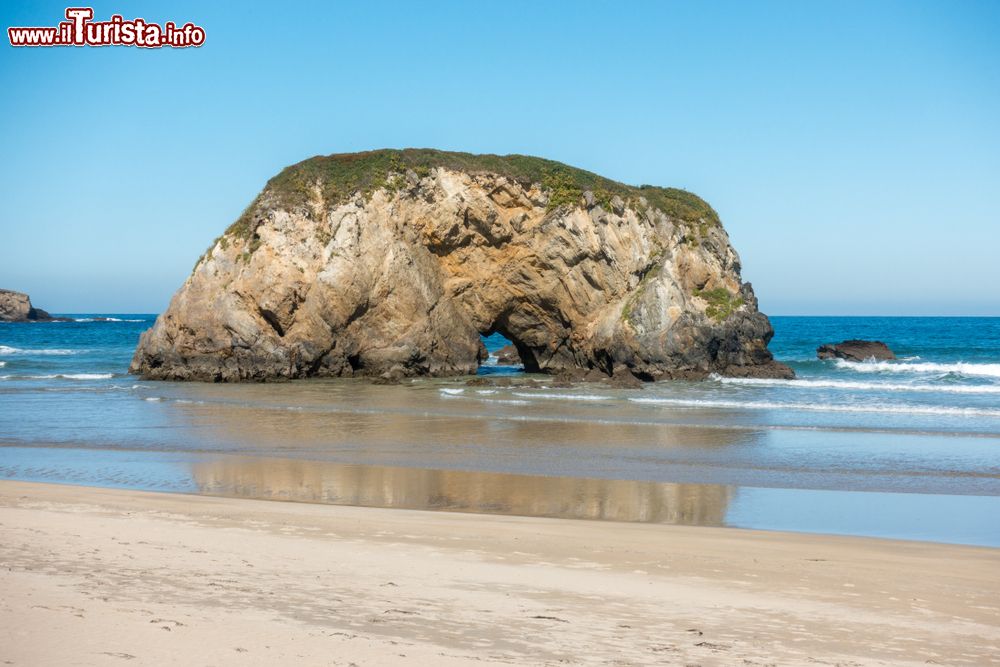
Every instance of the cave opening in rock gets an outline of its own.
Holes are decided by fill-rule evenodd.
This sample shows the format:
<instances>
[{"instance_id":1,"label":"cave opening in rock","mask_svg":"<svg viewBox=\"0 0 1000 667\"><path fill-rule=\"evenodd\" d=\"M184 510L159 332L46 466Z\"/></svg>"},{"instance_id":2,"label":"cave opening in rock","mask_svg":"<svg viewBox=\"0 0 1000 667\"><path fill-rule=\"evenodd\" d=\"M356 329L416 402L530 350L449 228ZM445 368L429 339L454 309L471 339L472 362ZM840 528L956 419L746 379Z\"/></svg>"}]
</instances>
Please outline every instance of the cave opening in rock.
<instances>
[{"instance_id":1,"label":"cave opening in rock","mask_svg":"<svg viewBox=\"0 0 1000 667\"><path fill-rule=\"evenodd\" d=\"M488 353L488 358L480 364L477 375L513 375L523 373L528 370L520 351L520 347L510 338L499 331L494 331L481 334L480 338Z\"/></svg>"}]
</instances>

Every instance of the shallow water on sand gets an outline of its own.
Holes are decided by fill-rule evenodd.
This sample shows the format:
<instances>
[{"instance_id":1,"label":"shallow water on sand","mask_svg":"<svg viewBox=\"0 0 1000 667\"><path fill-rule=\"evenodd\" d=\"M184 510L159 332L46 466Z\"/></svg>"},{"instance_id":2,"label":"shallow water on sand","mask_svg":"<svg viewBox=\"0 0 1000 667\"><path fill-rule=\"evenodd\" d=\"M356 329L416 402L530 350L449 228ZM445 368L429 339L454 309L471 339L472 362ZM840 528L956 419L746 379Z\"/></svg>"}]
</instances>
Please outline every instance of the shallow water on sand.
<instances>
[{"instance_id":1,"label":"shallow water on sand","mask_svg":"<svg viewBox=\"0 0 1000 667\"><path fill-rule=\"evenodd\" d=\"M769 488L697 483L680 483L485 472L396 466L343 464L324 461L186 452L152 452L24 447L4 447L0 478L226 496L268 500L407 509L704 526L721 526L925 540L1000 547L1000 531L986 517L1000 516L1000 496L868 492Z\"/></svg>"},{"instance_id":2,"label":"shallow water on sand","mask_svg":"<svg viewBox=\"0 0 1000 667\"><path fill-rule=\"evenodd\" d=\"M1000 545L1000 331L1000 320L983 318L775 318L775 356L797 368L798 380L673 382L620 391L597 385L557 388L541 375L533 387L468 387L465 378L419 380L400 386L381 386L362 381L323 380L251 385L222 385L143 382L124 374L139 333L152 324L151 316L116 315L116 320L0 325L0 477L345 504L817 531ZM904 358L892 363L849 364L814 360L815 345L851 337L883 338ZM482 372L525 377L491 363ZM487 344L493 352L504 341L492 338Z\"/></svg>"}]
</instances>

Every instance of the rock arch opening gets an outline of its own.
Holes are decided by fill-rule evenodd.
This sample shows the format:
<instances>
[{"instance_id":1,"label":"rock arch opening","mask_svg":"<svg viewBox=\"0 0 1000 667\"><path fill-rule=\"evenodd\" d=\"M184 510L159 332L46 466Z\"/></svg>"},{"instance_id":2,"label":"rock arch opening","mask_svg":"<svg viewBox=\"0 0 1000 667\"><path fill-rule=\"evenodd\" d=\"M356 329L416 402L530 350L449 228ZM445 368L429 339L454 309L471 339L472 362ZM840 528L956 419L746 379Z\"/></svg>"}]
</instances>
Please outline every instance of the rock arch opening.
<instances>
[{"instance_id":1,"label":"rock arch opening","mask_svg":"<svg viewBox=\"0 0 1000 667\"><path fill-rule=\"evenodd\" d=\"M519 342L507 332L494 329L480 333L480 339L486 350L486 358L480 362L477 375L506 375L524 372L542 372L533 353L524 344Z\"/></svg>"}]
</instances>

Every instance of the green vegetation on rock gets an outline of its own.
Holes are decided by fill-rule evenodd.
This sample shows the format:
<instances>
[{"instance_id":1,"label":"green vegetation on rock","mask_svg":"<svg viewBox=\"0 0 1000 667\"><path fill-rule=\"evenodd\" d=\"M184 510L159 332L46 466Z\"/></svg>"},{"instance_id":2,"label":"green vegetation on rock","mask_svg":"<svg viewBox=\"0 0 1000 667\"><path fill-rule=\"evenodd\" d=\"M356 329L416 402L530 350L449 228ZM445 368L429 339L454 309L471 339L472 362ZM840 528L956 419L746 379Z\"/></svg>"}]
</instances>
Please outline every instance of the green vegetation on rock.
<instances>
[{"instance_id":1,"label":"green vegetation on rock","mask_svg":"<svg viewBox=\"0 0 1000 667\"><path fill-rule=\"evenodd\" d=\"M548 210L553 210L562 206L574 206L578 204L583 193L582 189L566 171L560 170L547 173L541 180L542 188L549 192Z\"/></svg>"},{"instance_id":2,"label":"green vegetation on rock","mask_svg":"<svg viewBox=\"0 0 1000 667\"><path fill-rule=\"evenodd\" d=\"M709 290L703 290L697 289L693 291L694 296L702 299L707 302L706 315L712 319L718 321L722 321L726 319L736 310L744 304L744 300L741 296L733 294L723 287L720 287Z\"/></svg>"},{"instance_id":3,"label":"green vegetation on rock","mask_svg":"<svg viewBox=\"0 0 1000 667\"><path fill-rule=\"evenodd\" d=\"M690 225L718 225L718 214L702 199L684 190L646 185L633 187L552 160L522 155L481 155L425 149L384 149L366 152L317 156L286 168L268 182L261 194L226 231L227 236L250 239L255 230L254 213L264 200L290 210L308 210L308 204L318 197L327 208L347 201L357 193L367 198L382 187L394 192L407 186L404 173L410 169L420 177L428 176L432 169L439 167L471 174L494 174L506 177L523 185L540 184L549 194L549 209L577 205L584 191L590 190L602 207L609 208L612 197L619 196L631 207L640 211L644 205Z\"/></svg>"},{"instance_id":4,"label":"green vegetation on rock","mask_svg":"<svg viewBox=\"0 0 1000 667\"><path fill-rule=\"evenodd\" d=\"M623 306L621 316L622 320L634 324L632 317L634 308L636 303L648 286L659 274L663 267L662 263L663 255L665 251L662 247L658 247L649 259L639 282L634 291L627 300Z\"/></svg>"}]
</instances>

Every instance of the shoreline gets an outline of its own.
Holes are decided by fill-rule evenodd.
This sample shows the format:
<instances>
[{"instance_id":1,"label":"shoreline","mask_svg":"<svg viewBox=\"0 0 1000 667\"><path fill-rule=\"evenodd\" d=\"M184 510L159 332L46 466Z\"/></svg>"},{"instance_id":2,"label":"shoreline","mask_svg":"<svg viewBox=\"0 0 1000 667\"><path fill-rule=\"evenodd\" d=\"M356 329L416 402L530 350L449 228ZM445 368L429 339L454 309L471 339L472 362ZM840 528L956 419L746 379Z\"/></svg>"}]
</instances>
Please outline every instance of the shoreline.
<instances>
[{"instance_id":1,"label":"shoreline","mask_svg":"<svg viewBox=\"0 0 1000 667\"><path fill-rule=\"evenodd\" d=\"M446 461L430 461L444 466L396 465L368 462L224 453L77 448L0 446L0 479L263 500L276 500L344 506L460 512L479 514L719 527L825 535L841 535L1000 548L1000 528L988 518L1000 514L1000 495L981 492L968 483L964 493L939 492L931 488L894 491L877 488L834 488L694 481L706 469L690 467L673 481L609 476L512 472L505 470L449 468Z\"/></svg>"},{"instance_id":2,"label":"shoreline","mask_svg":"<svg viewBox=\"0 0 1000 667\"><path fill-rule=\"evenodd\" d=\"M0 659L16 664L269 664L283 660L329 664L598 664L894 664L1000 664L1000 551L991 548L864 538L719 528L371 508L6 481L0 487Z\"/></svg>"}]
</instances>

